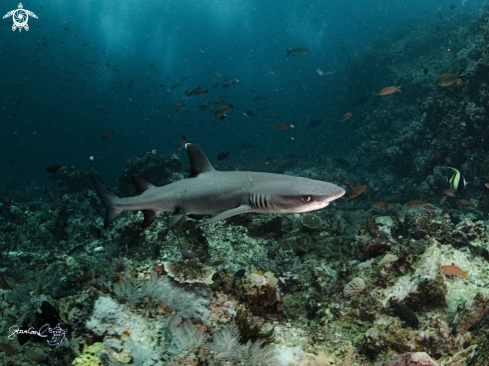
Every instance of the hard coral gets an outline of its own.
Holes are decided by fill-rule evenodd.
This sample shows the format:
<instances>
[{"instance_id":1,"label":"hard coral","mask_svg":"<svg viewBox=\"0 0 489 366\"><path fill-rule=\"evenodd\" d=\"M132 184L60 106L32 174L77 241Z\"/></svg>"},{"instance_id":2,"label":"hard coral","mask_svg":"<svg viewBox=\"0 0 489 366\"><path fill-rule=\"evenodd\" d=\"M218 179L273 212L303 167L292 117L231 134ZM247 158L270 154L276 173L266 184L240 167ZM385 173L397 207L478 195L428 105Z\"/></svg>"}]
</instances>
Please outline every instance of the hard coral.
<instances>
[{"instance_id":1,"label":"hard coral","mask_svg":"<svg viewBox=\"0 0 489 366\"><path fill-rule=\"evenodd\" d=\"M310 229L316 229L322 226L322 222L321 218L317 216L318 215L312 213L308 213L301 216L301 223L306 227Z\"/></svg>"},{"instance_id":2,"label":"hard coral","mask_svg":"<svg viewBox=\"0 0 489 366\"><path fill-rule=\"evenodd\" d=\"M343 291L345 296L355 296L361 294L364 290L365 292L366 286L365 282L362 278L358 277L355 277L345 286Z\"/></svg>"},{"instance_id":3,"label":"hard coral","mask_svg":"<svg viewBox=\"0 0 489 366\"><path fill-rule=\"evenodd\" d=\"M216 271L212 267L208 267L199 262L198 258L187 260L182 260L174 262L165 262L164 267L167 274L175 280L181 283L199 283L208 284L212 283L212 277Z\"/></svg>"},{"instance_id":4,"label":"hard coral","mask_svg":"<svg viewBox=\"0 0 489 366\"><path fill-rule=\"evenodd\" d=\"M416 220L417 229L422 232L427 234L431 237L440 240L447 239L451 233L452 226L448 218L443 217L431 218L427 216L419 216Z\"/></svg>"},{"instance_id":5,"label":"hard coral","mask_svg":"<svg viewBox=\"0 0 489 366\"><path fill-rule=\"evenodd\" d=\"M485 246L488 240L486 227L482 221L473 222L467 219L459 223L453 233L453 238L457 240L461 245L467 245L470 241L473 246Z\"/></svg>"},{"instance_id":6,"label":"hard coral","mask_svg":"<svg viewBox=\"0 0 489 366\"><path fill-rule=\"evenodd\" d=\"M259 309L263 310L264 307L271 305L280 300L280 295L276 289L279 280L274 276L272 272L267 272L263 274L256 270L253 270L243 282L243 286L245 290L247 300L253 313L256 314Z\"/></svg>"}]
</instances>

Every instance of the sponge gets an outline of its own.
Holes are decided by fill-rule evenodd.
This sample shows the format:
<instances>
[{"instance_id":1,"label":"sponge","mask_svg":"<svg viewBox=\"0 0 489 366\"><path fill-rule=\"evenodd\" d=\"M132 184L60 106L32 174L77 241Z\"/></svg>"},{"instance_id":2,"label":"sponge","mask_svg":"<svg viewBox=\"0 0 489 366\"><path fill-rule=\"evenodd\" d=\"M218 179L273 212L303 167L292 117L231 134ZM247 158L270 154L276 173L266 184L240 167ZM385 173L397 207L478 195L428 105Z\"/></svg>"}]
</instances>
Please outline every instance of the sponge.
<instances>
[{"instance_id":1,"label":"sponge","mask_svg":"<svg viewBox=\"0 0 489 366\"><path fill-rule=\"evenodd\" d=\"M101 350L104 344L97 342L90 346L84 348L83 353L77 357L73 360L72 365L79 366L98 366L102 364L100 359L96 356Z\"/></svg>"}]
</instances>

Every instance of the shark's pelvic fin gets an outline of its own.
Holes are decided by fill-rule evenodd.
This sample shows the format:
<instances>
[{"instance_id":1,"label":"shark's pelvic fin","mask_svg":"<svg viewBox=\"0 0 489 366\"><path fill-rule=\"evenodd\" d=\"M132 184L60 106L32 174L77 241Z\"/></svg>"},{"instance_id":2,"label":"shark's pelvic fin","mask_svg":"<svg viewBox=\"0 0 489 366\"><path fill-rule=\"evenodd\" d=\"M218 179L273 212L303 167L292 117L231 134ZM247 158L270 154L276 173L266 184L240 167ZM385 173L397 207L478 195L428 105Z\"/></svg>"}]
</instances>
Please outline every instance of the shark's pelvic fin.
<instances>
[{"instance_id":1,"label":"shark's pelvic fin","mask_svg":"<svg viewBox=\"0 0 489 366\"><path fill-rule=\"evenodd\" d=\"M170 227L175 226L179 227L185 220L186 216L186 213L180 210L176 210L172 215L169 221L169 225Z\"/></svg>"},{"instance_id":2,"label":"shark's pelvic fin","mask_svg":"<svg viewBox=\"0 0 489 366\"><path fill-rule=\"evenodd\" d=\"M144 219L141 225L142 228L146 228L150 226L152 224L159 214L158 212L151 210L142 210L142 212L144 215Z\"/></svg>"},{"instance_id":3,"label":"shark's pelvic fin","mask_svg":"<svg viewBox=\"0 0 489 366\"><path fill-rule=\"evenodd\" d=\"M155 187L155 186L143 179L139 177L135 176L132 177L133 184L134 184L136 188L136 193L135 191L134 196L140 195L147 190Z\"/></svg>"},{"instance_id":4,"label":"shark's pelvic fin","mask_svg":"<svg viewBox=\"0 0 489 366\"><path fill-rule=\"evenodd\" d=\"M198 227L212 223L221 220L237 215L244 213L249 212L252 210L251 206L247 204L244 204L232 209L226 210L206 221L195 226L197 226Z\"/></svg>"},{"instance_id":5,"label":"shark's pelvic fin","mask_svg":"<svg viewBox=\"0 0 489 366\"><path fill-rule=\"evenodd\" d=\"M197 220L201 220L202 219L204 215L198 214L188 214L187 217Z\"/></svg>"},{"instance_id":6,"label":"shark's pelvic fin","mask_svg":"<svg viewBox=\"0 0 489 366\"><path fill-rule=\"evenodd\" d=\"M191 168L191 173L189 178L194 178L202 173L211 172L215 171L215 170L210 162L207 157L202 150L195 145L190 143L186 143L185 146L190 162Z\"/></svg>"},{"instance_id":7,"label":"shark's pelvic fin","mask_svg":"<svg viewBox=\"0 0 489 366\"><path fill-rule=\"evenodd\" d=\"M123 211L122 209L118 207L118 201L121 199L108 191L99 183L94 174L91 168L91 178L97 194L102 202L106 209L106 215L104 223L104 228L107 228L113 220L119 216Z\"/></svg>"}]
</instances>

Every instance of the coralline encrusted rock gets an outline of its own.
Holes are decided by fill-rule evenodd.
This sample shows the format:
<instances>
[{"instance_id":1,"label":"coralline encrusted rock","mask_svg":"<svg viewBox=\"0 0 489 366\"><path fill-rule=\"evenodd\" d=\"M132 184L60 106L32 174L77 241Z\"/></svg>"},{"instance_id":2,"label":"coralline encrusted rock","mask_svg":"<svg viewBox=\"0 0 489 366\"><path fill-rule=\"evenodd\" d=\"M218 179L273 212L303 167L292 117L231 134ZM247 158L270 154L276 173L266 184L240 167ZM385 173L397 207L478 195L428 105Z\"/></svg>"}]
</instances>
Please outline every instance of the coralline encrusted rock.
<instances>
[{"instance_id":1,"label":"coralline encrusted rock","mask_svg":"<svg viewBox=\"0 0 489 366\"><path fill-rule=\"evenodd\" d=\"M162 186L170 183L175 180L179 179L175 177L181 170L181 162L177 156L166 157L158 154L156 150L149 152L143 157L133 157L128 160L123 174L118 178L117 187L118 194L125 196L133 196L135 189L132 180L132 176L137 176L146 180L156 186Z\"/></svg>"},{"instance_id":2,"label":"coralline encrusted rock","mask_svg":"<svg viewBox=\"0 0 489 366\"><path fill-rule=\"evenodd\" d=\"M488 299L479 293L475 296L474 301L470 301L464 304L464 308L460 310L458 314L456 315L452 325L456 327L457 332L464 333L474 326L474 325L480 321L482 317L489 313L489 299Z\"/></svg>"},{"instance_id":3,"label":"coralline encrusted rock","mask_svg":"<svg viewBox=\"0 0 489 366\"><path fill-rule=\"evenodd\" d=\"M345 296L353 296L361 294L366 289L366 285L364 280L360 277L355 277L344 287L344 291L343 291Z\"/></svg>"},{"instance_id":4,"label":"coralline encrusted rock","mask_svg":"<svg viewBox=\"0 0 489 366\"><path fill-rule=\"evenodd\" d=\"M428 234L432 238L443 241L449 238L452 230L452 225L449 220L445 217L441 217L433 218L426 216L421 216L417 218L416 223L417 229L422 232Z\"/></svg>"},{"instance_id":5,"label":"coralline encrusted rock","mask_svg":"<svg viewBox=\"0 0 489 366\"><path fill-rule=\"evenodd\" d=\"M452 234L453 238L462 244L469 244L476 247L488 248L489 246L487 244L488 240L487 231L486 227L482 221L478 221L474 223L473 221L467 219L458 224Z\"/></svg>"},{"instance_id":6,"label":"coralline encrusted rock","mask_svg":"<svg viewBox=\"0 0 489 366\"><path fill-rule=\"evenodd\" d=\"M301 216L301 223L306 227L311 229L315 229L320 227L322 226L322 222L321 218L316 215L312 213L308 213Z\"/></svg>"},{"instance_id":7,"label":"coralline encrusted rock","mask_svg":"<svg viewBox=\"0 0 489 366\"><path fill-rule=\"evenodd\" d=\"M261 304L265 306L271 305L280 299L280 297L276 289L278 284L278 280L272 272L265 272L264 274L257 270L253 270L247 277L243 282L243 286L248 299L252 301L257 304Z\"/></svg>"},{"instance_id":8,"label":"coralline encrusted rock","mask_svg":"<svg viewBox=\"0 0 489 366\"><path fill-rule=\"evenodd\" d=\"M384 363L383 366L438 366L438 363L431 358L427 353L423 352L418 352L414 353L407 353L403 355L399 356L392 360Z\"/></svg>"},{"instance_id":9,"label":"coralline encrusted rock","mask_svg":"<svg viewBox=\"0 0 489 366\"><path fill-rule=\"evenodd\" d=\"M208 284L212 283L212 277L216 271L211 267L205 266L200 262L198 258L187 260L182 260L174 262L164 262L164 268L168 275L178 282L183 283L201 283Z\"/></svg>"}]
</instances>

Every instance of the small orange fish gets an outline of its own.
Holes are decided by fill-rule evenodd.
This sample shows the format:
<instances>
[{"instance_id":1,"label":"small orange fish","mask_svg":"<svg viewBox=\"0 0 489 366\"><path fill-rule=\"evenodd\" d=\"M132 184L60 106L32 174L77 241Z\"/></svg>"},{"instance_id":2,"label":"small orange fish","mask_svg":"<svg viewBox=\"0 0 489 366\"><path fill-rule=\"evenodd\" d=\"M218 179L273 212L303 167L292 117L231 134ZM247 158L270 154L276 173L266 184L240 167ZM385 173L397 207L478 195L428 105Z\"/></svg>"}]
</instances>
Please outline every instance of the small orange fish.
<instances>
[{"instance_id":1,"label":"small orange fish","mask_svg":"<svg viewBox=\"0 0 489 366\"><path fill-rule=\"evenodd\" d=\"M464 205L468 206L472 203L470 201L463 199L461 199L460 202L463 206Z\"/></svg>"},{"instance_id":2,"label":"small orange fish","mask_svg":"<svg viewBox=\"0 0 489 366\"><path fill-rule=\"evenodd\" d=\"M413 200L408 203L408 207L418 207L423 205L427 203L427 201L425 200Z\"/></svg>"},{"instance_id":3,"label":"small orange fish","mask_svg":"<svg viewBox=\"0 0 489 366\"><path fill-rule=\"evenodd\" d=\"M464 271L460 268L458 266L452 265L448 265L440 267L440 269L444 274L449 275L458 276L462 276L465 278L469 277L468 276L468 272L470 271Z\"/></svg>"},{"instance_id":4,"label":"small orange fish","mask_svg":"<svg viewBox=\"0 0 489 366\"><path fill-rule=\"evenodd\" d=\"M392 94L397 92L401 92L401 86L395 87L397 86L389 86L384 88L379 91L379 95L383 96Z\"/></svg>"},{"instance_id":5,"label":"small orange fish","mask_svg":"<svg viewBox=\"0 0 489 366\"><path fill-rule=\"evenodd\" d=\"M442 192L445 194L452 197L456 197L456 189L450 188L446 189Z\"/></svg>"},{"instance_id":6,"label":"small orange fish","mask_svg":"<svg viewBox=\"0 0 489 366\"><path fill-rule=\"evenodd\" d=\"M369 187L369 183L367 182L364 183L366 184L359 186L358 186L352 189L349 193L349 198L353 198L359 195L364 192L367 187Z\"/></svg>"},{"instance_id":7,"label":"small orange fish","mask_svg":"<svg viewBox=\"0 0 489 366\"><path fill-rule=\"evenodd\" d=\"M203 89L199 87L193 89L187 93L187 96L199 95L203 94L208 93L208 90Z\"/></svg>"},{"instance_id":8,"label":"small orange fish","mask_svg":"<svg viewBox=\"0 0 489 366\"><path fill-rule=\"evenodd\" d=\"M221 107L215 112L215 116L218 117L225 116L227 112L234 108L233 107L232 103L229 104Z\"/></svg>"},{"instance_id":9,"label":"small orange fish","mask_svg":"<svg viewBox=\"0 0 489 366\"><path fill-rule=\"evenodd\" d=\"M446 195L444 195L440 200L439 204L443 204L446 200L448 196Z\"/></svg>"},{"instance_id":10,"label":"small orange fish","mask_svg":"<svg viewBox=\"0 0 489 366\"><path fill-rule=\"evenodd\" d=\"M344 121L345 121L349 119L353 116L353 113L351 112L347 112L349 113L345 113L341 118L342 123Z\"/></svg>"},{"instance_id":11,"label":"small orange fish","mask_svg":"<svg viewBox=\"0 0 489 366\"><path fill-rule=\"evenodd\" d=\"M113 131L109 131L111 132L108 132L103 135L102 135L101 139L104 140L105 140L109 138L113 135Z\"/></svg>"},{"instance_id":12,"label":"small orange fish","mask_svg":"<svg viewBox=\"0 0 489 366\"><path fill-rule=\"evenodd\" d=\"M382 201L377 201L379 202L375 202L372 206L376 208L385 209L390 209L394 207L394 204L390 204Z\"/></svg>"},{"instance_id":13,"label":"small orange fish","mask_svg":"<svg viewBox=\"0 0 489 366\"><path fill-rule=\"evenodd\" d=\"M160 274L163 274L164 273L163 268L162 266L156 264L152 267Z\"/></svg>"},{"instance_id":14,"label":"small orange fish","mask_svg":"<svg viewBox=\"0 0 489 366\"><path fill-rule=\"evenodd\" d=\"M447 209L443 210L440 214L440 216L443 216L447 214L451 211L450 209Z\"/></svg>"},{"instance_id":15,"label":"small orange fish","mask_svg":"<svg viewBox=\"0 0 489 366\"><path fill-rule=\"evenodd\" d=\"M290 125L281 124L277 124L276 126L275 124L275 128L281 130L290 130L294 127Z\"/></svg>"}]
</instances>

